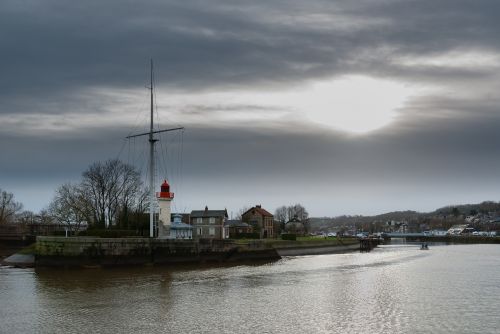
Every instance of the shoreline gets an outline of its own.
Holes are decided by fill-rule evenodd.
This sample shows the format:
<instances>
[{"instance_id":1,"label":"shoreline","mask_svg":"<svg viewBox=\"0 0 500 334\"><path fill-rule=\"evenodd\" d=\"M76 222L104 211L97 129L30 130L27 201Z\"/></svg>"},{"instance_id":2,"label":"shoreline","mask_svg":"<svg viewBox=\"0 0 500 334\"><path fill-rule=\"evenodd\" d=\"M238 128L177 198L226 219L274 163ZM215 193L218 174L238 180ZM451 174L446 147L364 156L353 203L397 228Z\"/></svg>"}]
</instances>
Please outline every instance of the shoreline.
<instances>
[{"instance_id":1,"label":"shoreline","mask_svg":"<svg viewBox=\"0 0 500 334\"><path fill-rule=\"evenodd\" d=\"M22 268L45 267L63 267L83 268L167 265L272 261L288 256L299 256L346 253L360 250L360 242L355 239L325 239L293 241L276 239L250 240L201 240L203 241L140 238L58 237L37 237L36 245L32 245L28 252L24 249L7 257L0 259L0 265ZM449 244L500 244L500 238L494 238L445 236L439 237L406 238L406 242L437 242Z\"/></svg>"},{"instance_id":2,"label":"shoreline","mask_svg":"<svg viewBox=\"0 0 500 334\"><path fill-rule=\"evenodd\" d=\"M341 253L356 251L360 249L359 242L355 240L338 241L337 239L325 240L292 241L270 240L205 240L201 242L190 240L167 240L144 238L112 238L78 237L67 238L63 237L37 237L34 254L21 254L17 253L3 260L1 264L18 267L76 267L82 268L161 265L188 264L249 262L278 260L285 256L294 256Z\"/></svg>"}]
</instances>

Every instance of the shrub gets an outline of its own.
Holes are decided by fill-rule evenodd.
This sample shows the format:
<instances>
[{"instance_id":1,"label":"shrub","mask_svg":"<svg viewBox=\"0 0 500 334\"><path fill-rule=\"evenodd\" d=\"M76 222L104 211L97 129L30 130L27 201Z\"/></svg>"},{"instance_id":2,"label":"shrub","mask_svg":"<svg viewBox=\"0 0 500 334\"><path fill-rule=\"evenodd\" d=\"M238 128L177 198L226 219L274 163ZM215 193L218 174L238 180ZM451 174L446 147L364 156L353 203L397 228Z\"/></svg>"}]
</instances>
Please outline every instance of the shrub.
<instances>
[{"instance_id":1,"label":"shrub","mask_svg":"<svg viewBox=\"0 0 500 334\"><path fill-rule=\"evenodd\" d=\"M91 236L107 238L133 237L140 236L135 230L125 230L103 229L92 229L90 230L82 231L77 235L80 236Z\"/></svg>"},{"instance_id":2,"label":"shrub","mask_svg":"<svg viewBox=\"0 0 500 334\"><path fill-rule=\"evenodd\" d=\"M291 233L287 234L282 234L281 237L282 240L291 240L295 241L297 239L297 235L296 234L292 234Z\"/></svg>"},{"instance_id":3,"label":"shrub","mask_svg":"<svg viewBox=\"0 0 500 334\"><path fill-rule=\"evenodd\" d=\"M232 238L235 239L260 239L260 235L261 234L253 232L255 233L241 233L237 234Z\"/></svg>"}]
</instances>

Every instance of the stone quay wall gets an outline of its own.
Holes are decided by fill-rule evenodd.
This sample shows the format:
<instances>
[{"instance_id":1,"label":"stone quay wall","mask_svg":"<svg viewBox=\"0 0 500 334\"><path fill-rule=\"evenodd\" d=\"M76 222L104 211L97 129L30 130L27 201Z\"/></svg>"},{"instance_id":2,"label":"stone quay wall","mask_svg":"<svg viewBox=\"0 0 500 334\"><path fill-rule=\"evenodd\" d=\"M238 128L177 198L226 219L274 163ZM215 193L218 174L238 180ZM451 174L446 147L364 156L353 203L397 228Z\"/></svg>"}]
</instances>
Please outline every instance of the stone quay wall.
<instances>
[{"instance_id":1,"label":"stone quay wall","mask_svg":"<svg viewBox=\"0 0 500 334\"><path fill-rule=\"evenodd\" d=\"M279 259L280 257L274 248L262 244L258 247L248 247L235 244L227 240L203 240L199 241L189 240L156 239L146 238L109 238L87 237L57 237L39 236L36 243L35 260L35 266L80 267L107 266L142 265L157 264L186 263L207 262L211 261L220 262L226 262L246 260Z\"/></svg>"}]
</instances>

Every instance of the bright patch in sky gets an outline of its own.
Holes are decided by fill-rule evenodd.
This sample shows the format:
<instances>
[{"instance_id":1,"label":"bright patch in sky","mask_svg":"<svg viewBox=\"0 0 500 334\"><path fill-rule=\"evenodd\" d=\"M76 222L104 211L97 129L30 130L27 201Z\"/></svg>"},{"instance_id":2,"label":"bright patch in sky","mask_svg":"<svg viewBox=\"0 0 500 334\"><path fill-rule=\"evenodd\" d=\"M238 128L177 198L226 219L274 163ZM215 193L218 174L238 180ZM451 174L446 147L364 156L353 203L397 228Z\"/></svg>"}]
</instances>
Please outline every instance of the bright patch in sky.
<instances>
[{"instance_id":1,"label":"bright patch in sky","mask_svg":"<svg viewBox=\"0 0 500 334\"><path fill-rule=\"evenodd\" d=\"M364 133L378 129L389 124L395 117L398 109L402 107L412 92L410 88L400 83L360 76L349 76L337 80L316 83L304 91L288 96L286 102L304 114L310 121L326 126L354 133Z\"/></svg>"},{"instance_id":2,"label":"bright patch in sky","mask_svg":"<svg viewBox=\"0 0 500 334\"><path fill-rule=\"evenodd\" d=\"M402 83L363 76L347 76L327 81L318 81L286 89L265 91L260 90L216 93L184 94L169 95L168 100L172 110L177 110L176 118L179 123L194 122L204 122L220 124L253 125L257 122L271 124L276 121L280 122L292 120L302 122L307 122L343 131L360 134L372 131L388 125L396 117L398 109L404 106L406 100L416 93L415 89Z\"/></svg>"},{"instance_id":3,"label":"bright patch in sky","mask_svg":"<svg viewBox=\"0 0 500 334\"><path fill-rule=\"evenodd\" d=\"M182 125L189 126L189 124L245 127L275 126L293 123L296 129L296 123L313 124L350 133L363 134L383 127L391 123L397 115L398 109L404 107L406 100L417 93L416 89L403 83L364 76L345 76L337 79L310 82L290 88L269 90L259 87L251 89L219 92L198 92L170 93L159 88L157 92L159 123ZM90 128L94 126L96 117L100 120L99 125L103 127L120 124L132 124L140 128L148 126L149 109L147 91L135 91L103 89L101 93L95 91L83 92L80 99L92 97L102 102L102 108L92 107L84 111L80 109L62 116L55 114L38 114L23 118L22 122L8 115L0 119L5 127L14 123L26 131L50 130L54 132ZM82 109L90 107L86 103Z\"/></svg>"},{"instance_id":4,"label":"bright patch in sky","mask_svg":"<svg viewBox=\"0 0 500 334\"><path fill-rule=\"evenodd\" d=\"M496 67L500 67L500 56L496 53L484 51L459 50L461 51L453 51L445 53L428 56L412 56L402 57L395 59L395 63L405 66L419 66L432 67L447 68L476 69Z\"/></svg>"}]
</instances>

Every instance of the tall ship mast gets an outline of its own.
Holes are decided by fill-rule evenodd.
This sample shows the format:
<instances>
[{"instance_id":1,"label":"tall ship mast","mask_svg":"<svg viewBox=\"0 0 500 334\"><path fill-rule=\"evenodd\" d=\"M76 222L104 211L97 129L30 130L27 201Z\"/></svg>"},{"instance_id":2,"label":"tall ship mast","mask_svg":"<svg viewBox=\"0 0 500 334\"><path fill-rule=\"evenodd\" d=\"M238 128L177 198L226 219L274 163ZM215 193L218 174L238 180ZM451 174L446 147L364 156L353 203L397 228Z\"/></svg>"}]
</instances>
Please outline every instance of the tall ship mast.
<instances>
[{"instance_id":1,"label":"tall ship mast","mask_svg":"<svg viewBox=\"0 0 500 334\"><path fill-rule=\"evenodd\" d=\"M154 183L154 173L155 161L154 152L155 154L154 146L158 139L155 139L154 134L164 132L175 131L184 129L184 127L180 127L165 129L154 131L154 98L153 61L151 58L150 63L150 86L148 87L150 90L150 130L149 132L132 135L125 137L128 139L147 135L149 138L150 147L149 162L149 210L150 232L150 237L155 237L154 219L155 213L155 205L156 199Z\"/></svg>"}]
</instances>

